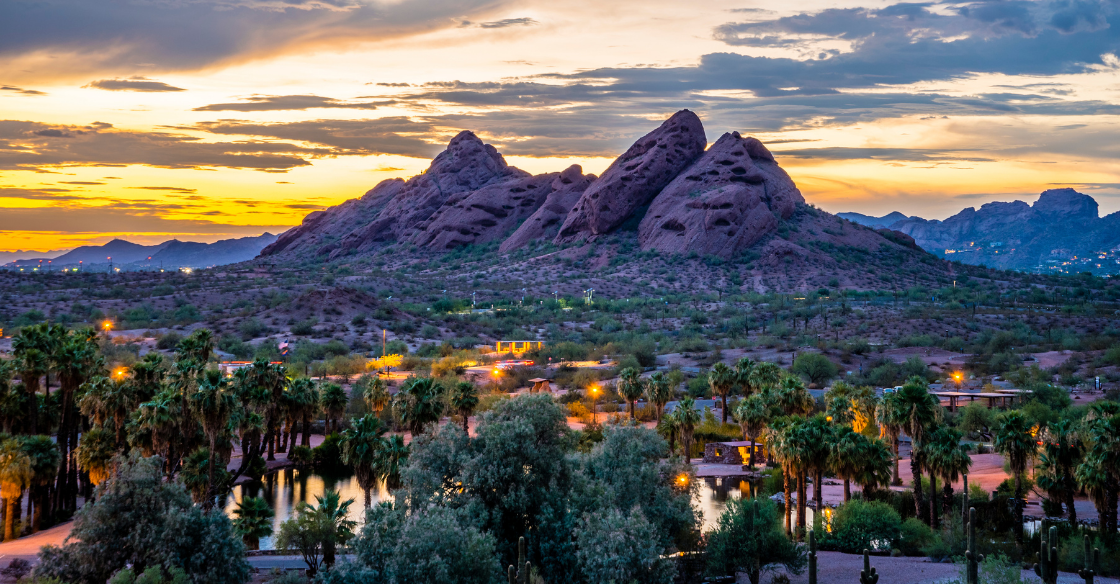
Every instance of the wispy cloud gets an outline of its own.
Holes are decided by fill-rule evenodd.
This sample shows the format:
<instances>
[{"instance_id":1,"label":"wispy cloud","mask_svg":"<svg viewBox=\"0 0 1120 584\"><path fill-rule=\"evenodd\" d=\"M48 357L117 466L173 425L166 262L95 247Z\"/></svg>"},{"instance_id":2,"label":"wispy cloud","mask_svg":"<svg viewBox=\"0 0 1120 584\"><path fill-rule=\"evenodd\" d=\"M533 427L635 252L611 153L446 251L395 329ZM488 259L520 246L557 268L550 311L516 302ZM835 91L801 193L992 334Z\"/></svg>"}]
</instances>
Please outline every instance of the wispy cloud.
<instances>
[{"instance_id":1,"label":"wispy cloud","mask_svg":"<svg viewBox=\"0 0 1120 584\"><path fill-rule=\"evenodd\" d=\"M212 104L195 108L193 111L240 111L244 112L259 111L303 110L320 108L373 110L379 107L394 104L395 100L386 100L378 102L354 102L313 95L286 95L284 96L251 96L240 102Z\"/></svg>"},{"instance_id":2,"label":"wispy cloud","mask_svg":"<svg viewBox=\"0 0 1120 584\"><path fill-rule=\"evenodd\" d=\"M137 76L124 79L105 79L93 81L83 87L114 91L153 92L174 92L185 91L185 89L172 86L166 83Z\"/></svg>"},{"instance_id":3,"label":"wispy cloud","mask_svg":"<svg viewBox=\"0 0 1120 584\"><path fill-rule=\"evenodd\" d=\"M21 95L36 96L42 96L47 95L45 92L6 85L0 85L0 91L14 92Z\"/></svg>"}]
</instances>

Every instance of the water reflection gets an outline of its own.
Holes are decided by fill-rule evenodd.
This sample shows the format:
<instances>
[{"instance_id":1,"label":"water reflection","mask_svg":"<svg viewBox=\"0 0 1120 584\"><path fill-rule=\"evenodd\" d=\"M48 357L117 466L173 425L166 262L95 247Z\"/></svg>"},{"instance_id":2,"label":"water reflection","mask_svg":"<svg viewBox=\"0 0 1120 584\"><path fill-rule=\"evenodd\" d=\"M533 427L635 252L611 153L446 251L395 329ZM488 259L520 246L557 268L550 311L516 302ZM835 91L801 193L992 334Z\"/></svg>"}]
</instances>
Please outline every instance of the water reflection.
<instances>
[{"instance_id":1,"label":"water reflection","mask_svg":"<svg viewBox=\"0 0 1120 584\"><path fill-rule=\"evenodd\" d=\"M727 507L728 500L742 498L743 496L752 497L758 494L758 484L738 477L705 477L700 479L699 490L693 500L695 508L703 513L703 532L713 531L717 527L719 517ZM806 525L812 525L814 516L812 508L806 507ZM796 521L796 510L792 519Z\"/></svg>"},{"instance_id":2,"label":"water reflection","mask_svg":"<svg viewBox=\"0 0 1120 584\"><path fill-rule=\"evenodd\" d=\"M261 482L244 483L235 487L230 496L220 504L228 516L234 518L233 512L243 497L263 497L275 512L273 523L274 534L279 531L279 525L290 517L295 506L301 501L314 505L316 496L322 496L326 490L338 490L343 500L354 499L347 516L360 526L364 518L363 500L365 496L353 476L334 476L317 474L309 470L288 469L266 475ZM696 508L703 513L703 528L705 532L715 529L728 500L755 495L758 485L738 477L714 478L700 478L699 489L693 501ZM391 498L383 482L370 492L372 504ZM260 539L260 550L274 549L273 536ZM813 520L813 509L807 508L807 521L810 526Z\"/></svg>"},{"instance_id":3,"label":"water reflection","mask_svg":"<svg viewBox=\"0 0 1120 584\"><path fill-rule=\"evenodd\" d=\"M309 470L287 469L264 476L262 481L246 483L236 486L229 497L220 504L227 515L233 518L238 503L245 497L263 497L275 512L273 521L274 535L260 540L260 550L274 549L273 539L281 523L290 517L295 506L300 502L306 502L312 505L316 504L315 496L322 496L326 490L336 490L340 492L342 500L353 499L354 503L349 507L348 518L361 524L364 518L364 493L353 476L344 475L334 476L317 474ZM390 498L383 482L370 492L372 504Z\"/></svg>"}]
</instances>

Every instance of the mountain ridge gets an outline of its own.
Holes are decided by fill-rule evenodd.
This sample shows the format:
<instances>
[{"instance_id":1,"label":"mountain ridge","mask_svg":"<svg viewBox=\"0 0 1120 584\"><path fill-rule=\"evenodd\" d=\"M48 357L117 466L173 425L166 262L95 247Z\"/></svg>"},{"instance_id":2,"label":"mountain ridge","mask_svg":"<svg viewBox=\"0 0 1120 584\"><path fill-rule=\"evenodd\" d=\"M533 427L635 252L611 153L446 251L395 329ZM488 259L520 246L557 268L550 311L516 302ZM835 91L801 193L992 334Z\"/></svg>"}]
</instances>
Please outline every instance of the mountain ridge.
<instances>
[{"instance_id":1,"label":"mountain ridge","mask_svg":"<svg viewBox=\"0 0 1120 584\"><path fill-rule=\"evenodd\" d=\"M277 237L267 232L261 235L221 240L212 243L188 242L173 239L152 245L144 245L117 238L101 245L88 245L78 247L56 256L45 255L13 261L6 265L25 266L38 265L40 259L45 260L50 259L52 268L59 268L67 266L98 266L112 264L117 267L133 266L140 264L175 269L182 267L205 267L237 263L253 259L267 245L275 241Z\"/></svg>"}]
</instances>

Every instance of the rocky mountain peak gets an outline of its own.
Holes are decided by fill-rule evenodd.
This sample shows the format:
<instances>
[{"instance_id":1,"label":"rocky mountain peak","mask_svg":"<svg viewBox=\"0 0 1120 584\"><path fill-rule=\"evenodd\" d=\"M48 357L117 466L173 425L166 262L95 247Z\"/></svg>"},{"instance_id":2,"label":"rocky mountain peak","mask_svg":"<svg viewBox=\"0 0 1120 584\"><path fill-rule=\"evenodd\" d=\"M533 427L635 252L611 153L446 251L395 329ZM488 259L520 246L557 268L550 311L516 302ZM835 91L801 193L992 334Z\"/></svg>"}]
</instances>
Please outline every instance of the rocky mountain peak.
<instances>
[{"instance_id":1,"label":"rocky mountain peak","mask_svg":"<svg viewBox=\"0 0 1120 584\"><path fill-rule=\"evenodd\" d=\"M1039 219L1044 220L1058 218L1079 218L1094 219L1098 218L1098 204L1092 197L1080 193L1071 188L1045 190L1031 208L1040 215Z\"/></svg>"},{"instance_id":2,"label":"rocky mountain peak","mask_svg":"<svg viewBox=\"0 0 1120 584\"><path fill-rule=\"evenodd\" d=\"M638 209L649 204L658 193L705 151L706 139L702 123L696 114L688 110L681 110L662 123L658 128L636 141L628 150L615 160L607 170L587 188L565 220L557 237L557 243L569 242L607 233L621 225Z\"/></svg>"}]
</instances>

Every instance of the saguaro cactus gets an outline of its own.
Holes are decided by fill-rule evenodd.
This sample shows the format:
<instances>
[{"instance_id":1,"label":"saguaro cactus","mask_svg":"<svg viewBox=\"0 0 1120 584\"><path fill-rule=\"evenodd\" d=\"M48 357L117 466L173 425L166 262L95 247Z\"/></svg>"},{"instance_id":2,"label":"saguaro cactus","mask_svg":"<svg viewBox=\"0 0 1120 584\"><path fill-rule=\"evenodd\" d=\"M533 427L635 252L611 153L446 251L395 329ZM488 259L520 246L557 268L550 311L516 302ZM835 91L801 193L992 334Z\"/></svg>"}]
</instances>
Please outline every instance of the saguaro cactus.
<instances>
[{"instance_id":1,"label":"saguaro cactus","mask_svg":"<svg viewBox=\"0 0 1120 584\"><path fill-rule=\"evenodd\" d=\"M876 569L870 566L869 550L865 549L863 552L863 562L864 568L860 573L860 580L861 584L878 584L879 576Z\"/></svg>"},{"instance_id":2,"label":"saguaro cactus","mask_svg":"<svg viewBox=\"0 0 1120 584\"><path fill-rule=\"evenodd\" d=\"M808 574L808 584L817 584L817 548L815 538L815 530L809 532Z\"/></svg>"},{"instance_id":3,"label":"saguaro cactus","mask_svg":"<svg viewBox=\"0 0 1120 584\"><path fill-rule=\"evenodd\" d=\"M976 538L975 534L976 520L976 512L975 508L969 508L967 531L967 549L965 556L967 562L966 577L966 584L978 584L978 564L984 560L984 556L977 553L976 548Z\"/></svg>"},{"instance_id":4,"label":"saguaro cactus","mask_svg":"<svg viewBox=\"0 0 1120 584\"><path fill-rule=\"evenodd\" d=\"M1044 528L1041 534L1041 540L1040 559L1039 563L1035 565L1035 572L1042 580L1043 584L1056 584L1057 580L1057 527L1051 526L1047 531L1043 523Z\"/></svg>"},{"instance_id":5,"label":"saguaro cactus","mask_svg":"<svg viewBox=\"0 0 1120 584\"><path fill-rule=\"evenodd\" d=\"M1084 553L1085 557L1084 562L1085 568L1078 571L1078 575L1084 580L1086 584L1093 584L1099 565L1099 560L1100 552L1099 548L1093 548L1090 553L1091 544L1090 538L1087 534L1084 538Z\"/></svg>"},{"instance_id":6,"label":"saguaro cactus","mask_svg":"<svg viewBox=\"0 0 1120 584\"><path fill-rule=\"evenodd\" d=\"M518 545L518 561L516 566L509 566L507 571L508 579L508 584L529 584L529 576L531 565L526 559L526 543L524 537L520 537Z\"/></svg>"}]
</instances>

